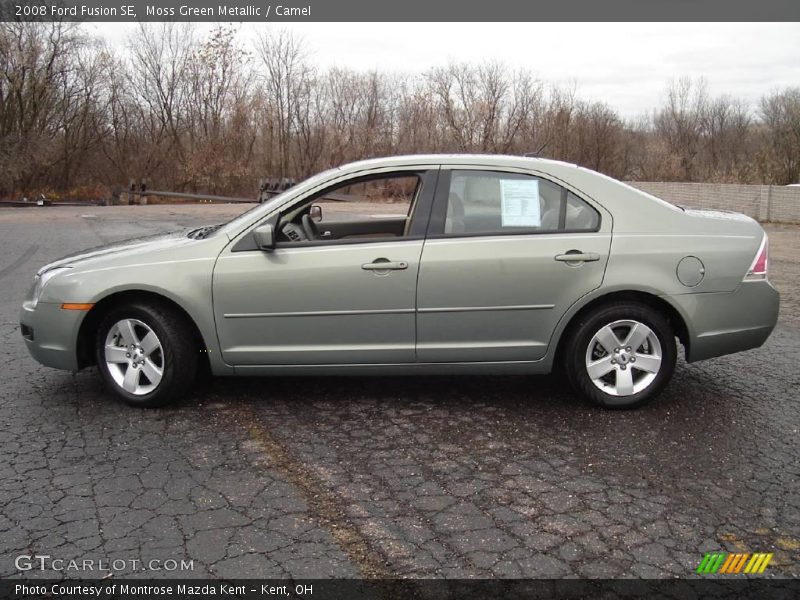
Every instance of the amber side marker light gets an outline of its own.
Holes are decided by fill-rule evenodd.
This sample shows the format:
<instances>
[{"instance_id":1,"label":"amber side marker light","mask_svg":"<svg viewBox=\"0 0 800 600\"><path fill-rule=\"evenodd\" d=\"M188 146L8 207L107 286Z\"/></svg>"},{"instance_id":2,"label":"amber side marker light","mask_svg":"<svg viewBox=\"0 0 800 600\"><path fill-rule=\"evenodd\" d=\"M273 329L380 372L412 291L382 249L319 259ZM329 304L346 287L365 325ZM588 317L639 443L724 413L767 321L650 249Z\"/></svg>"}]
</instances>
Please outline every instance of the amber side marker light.
<instances>
[{"instance_id":1,"label":"amber side marker light","mask_svg":"<svg viewBox=\"0 0 800 600\"><path fill-rule=\"evenodd\" d=\"M61 305L61 309L66 310L87 311L93 308L94 303L64 303Z\"/></svg>"}]
</instances>

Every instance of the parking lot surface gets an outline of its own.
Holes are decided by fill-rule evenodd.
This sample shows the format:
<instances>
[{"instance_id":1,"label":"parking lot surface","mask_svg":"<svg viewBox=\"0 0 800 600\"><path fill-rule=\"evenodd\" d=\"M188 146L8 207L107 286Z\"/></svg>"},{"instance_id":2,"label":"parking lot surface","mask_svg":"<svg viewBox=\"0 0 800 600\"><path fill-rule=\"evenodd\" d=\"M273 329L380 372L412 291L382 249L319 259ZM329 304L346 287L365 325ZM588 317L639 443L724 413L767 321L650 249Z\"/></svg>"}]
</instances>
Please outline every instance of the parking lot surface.
<instances>
[{"instance_id":1,"label":"parking lot surface","mask_svg":"<svg viewBox=\"0 0 800 600\"><path fill-rule=\"evenodd\" d=\"M137 411L111 399L93 368L74 375L39 366L27 353L18 328L18 308L39 266L69 252L130 237L225 220L247 206L175 206L0 209L0 577L105 577L108 570L19 570L15 557L42 553L64 561L115 561L114 576L181 577L692 577L705 551L775 552L764 577L800 577L800 227L770 226L772 278L783 295L780 325L762 349L691 365L680 362L672 383L656 402L638 411L603 411L583 404L559 377L286 378L213 380L174 408Z\"/></svg>"}]
</instances>

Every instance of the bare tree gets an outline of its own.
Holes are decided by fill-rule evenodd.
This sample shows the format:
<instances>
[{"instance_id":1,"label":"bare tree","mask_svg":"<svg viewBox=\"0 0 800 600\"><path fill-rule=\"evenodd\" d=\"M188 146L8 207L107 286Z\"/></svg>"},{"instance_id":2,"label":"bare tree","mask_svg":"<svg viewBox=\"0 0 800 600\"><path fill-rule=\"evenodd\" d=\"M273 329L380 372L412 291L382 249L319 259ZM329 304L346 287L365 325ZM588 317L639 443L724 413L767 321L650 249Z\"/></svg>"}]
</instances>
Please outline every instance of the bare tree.
<instances>
[{"instance_id":1,"label":"bare tree","mask_svg":"<svg viewBox=\"0 0 800 600\"><path fill-rule=\"evenodd\" d=\"M185 170L188 184L195 189L200 188L216 192L236 187L238 180L246 175L252 167L253 150L257 134L255 122L247 116L253 108L252 99L253 73L250 68L251 56L236 43L236 29L230 26L217 26L207 38L194 47L189 59L187 72L188 86L192 100L186 105L183 137L187 137Z\"/></svg>"},{"instance_id":2,"label":"bare tree","mask_svg":"<svg viewBox=\"0 0 800 600\"><path fill-rule=\"evenodd\" d=\"M107 104L102 84L108 55L98 49L98 41L87 41L86 45L76 50L74 69L70 74L61 78L59 91L60 101L57 107L57 118L61 125L56 146L59 150L57 161L60 174L58 186L64 189L71 189L75 183L80 171L86 171L86 165L91 163L94 154L99 152L105 137L108 133L107 116Z\"/></svg>"},{"instance_id":3,"label":"bare tree","mask_svg":"<svg viewBox=\"0 0 800 600\"><path fill-rule=\"evenodd\" d=\"M800 88L795 87L769 94L762 99L760 109L763 122L764 154L766 158L764 169L766 178L777 184L787 184L800 182Z\"/></svg>"},{"instance_id":4,"label":"bare tree","mask_svg":"<svg viewBox=\"0 0 800 600\"><path fill-rule=\"evenodd\" d=\"M3 174L0 186L6 192L49 183L52 168L58 157L52 142L58 138L63 122L63 116L71 111L64 105L72 102L71 96L75 91L76 61L85 39L76 25L61 23L26 23L8 22L0 24L0 156L3 162Z\"/></svg>"},{"instance_id":5,"label":"bare tree","mask_svg":"<svg viewBox=\"0 0 800 600\"><path fill-rule=\"evenodd\" d=\"M260 36L258 50L265 72L263 76L266 117L273 121L273 128L270 132L275 136L277 159L268 158L267 168L283 174L289 174L293 167L290 154L292 138L296 125L299 97L313 75L313 71L307 62L301 39L287 31L281 30L276 33L266 32Z\"/></svg>"},{"instance_id":6,"label":"bare tree","mask_svg":"<svg viewBox=\"0 0 800 600\"><path fill-rule=\"evenodd\" d=\"M726 95L709 100L705 107L702 118L705 141L702 163L702 178L707 180L730 181L746 180L749 174L748 166L745 156L748 150L748 140L750 132L751 120L746 106L739 100Z\"/></svg>"},{"instance_id":7,"label":"bare tree","mask_svg":"<svg viewBox=\"0 0 800 600\"><path fill-rule=\"evenodd\" d=\"M695 83L689 78L682 78L671 83L667 90L665 106L656 114L655 121L656 129L666 145L672 159L677 162L676 175L686 181L694 181L696 177L696 167L695 160L701 149L704 127L704 115L708 101L707 84L702 78Z\"/></svg>"},{"instance_id":8,"label":"bare tree","mask_svg":"<svg viewBox=\"0 0 800 600\"><path fill-rule=\"evenodd\" d=\"M671 82L659 109L626 121L610 104L581 100L574 85L546 85L524 70L513 71L498 62L454 63L422 73L360 72L342 68L320 69L311 65L302 40L284 31L270 31L261 36L252 55L240 42L236 27L219 26L203 37L187 24L142 25L130 39L126 52L115 51L86 33L82 25L58 23L2 23L0 35L0 194L9 195L45 189L68 194L102 184L113 185L144 176L157 186L252 194L259 177L303 177L328 166L371 156L421 152L529 153L571 161L623 179L790 183L800 179L800 88L781 89L764 96L755 114L739 97L710 95L705 81L684 78Z\"/></svg>"},{"instance_id":9,"label":"bare tree","mask_svg":"<svg viewBox=\"0 0 800 600\"><path fill-rule=\"evenodd\" d=\"M128 92L133 96L139 113L139 125L144 128L149 147L145 164L145 175L157 174L162 177L169 177L171 185L183 186L186 182L186 173L163 168L174 155L180 165L184 165L186 158L185 139L182 134L186 125L187 107L193 100L189 83L189 66L195 49L193 25L187 23L165 22L157 24L141 24L136 34L129 42Z\"/></svg>"}]
</instances>

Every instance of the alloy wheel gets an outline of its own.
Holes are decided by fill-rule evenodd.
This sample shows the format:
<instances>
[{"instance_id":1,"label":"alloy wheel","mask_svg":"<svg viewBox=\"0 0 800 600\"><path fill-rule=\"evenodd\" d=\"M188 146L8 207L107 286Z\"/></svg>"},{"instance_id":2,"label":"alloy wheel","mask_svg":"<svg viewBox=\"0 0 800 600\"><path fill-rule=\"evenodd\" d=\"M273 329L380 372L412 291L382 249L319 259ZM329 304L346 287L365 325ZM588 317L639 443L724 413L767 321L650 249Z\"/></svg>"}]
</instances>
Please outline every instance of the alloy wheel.
<instances>
[{"instance_id":1,"label":"alloy wheel","mask_svg":"<svg viewBox=\"0 0 800 600\"><path fill-rule=\"evenodd\" d=\"M105 341L104 354L107 368L115 383L128 393L139 396L145 395L155 390L162 379L165 366L164 353L160 340L151 327L138 319L121 319L110 328Z\"/></svg>"},{"instance_id":2,"label":"alloy wheel","mask_svg":"<svg viewBox=\"0 0 800 600\"><path fill-rule=\"evenodd\" d=\"M617 320L600 328L591 339L586 350L585 364L589 377L595 386L607 394L614 396L629 396L647 389L657 377L662 365L662 348L657 336L653 330L643 323L633 320Z\"/></svg>"}]
</instances>

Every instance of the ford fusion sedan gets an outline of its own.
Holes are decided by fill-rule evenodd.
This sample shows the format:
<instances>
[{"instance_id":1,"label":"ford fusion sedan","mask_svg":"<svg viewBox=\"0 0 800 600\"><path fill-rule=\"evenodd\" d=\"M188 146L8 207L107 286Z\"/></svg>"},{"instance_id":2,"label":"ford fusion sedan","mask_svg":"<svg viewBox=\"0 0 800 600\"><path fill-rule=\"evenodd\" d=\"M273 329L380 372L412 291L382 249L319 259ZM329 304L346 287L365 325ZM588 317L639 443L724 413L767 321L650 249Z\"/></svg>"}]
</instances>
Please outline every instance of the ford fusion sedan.
<instances>
[{"instance_id":1,"label":"ford fusion sedan","mask_svg":"<svg viewBox=\"0 0 800 600\"><path fill-rule=\"evenodd\" d=\"M75 371L95 364L111 391L133 406L157 406L173 401L188 390L202 368L218 376L252 375L541 374L559 366L578 394L604 407L635 407L655 397L672 377L680 344L689 363L758 347L767 339L776 324L780 297L767 278L767 236L757 222L740 214L682 209L593 171L563 162L510 156L428 155L366 160L323 172L227 223L89 250L51 263L39 271L21 310L21 331L31 355L46 366Z\"/></svg>"}]
</instances>

